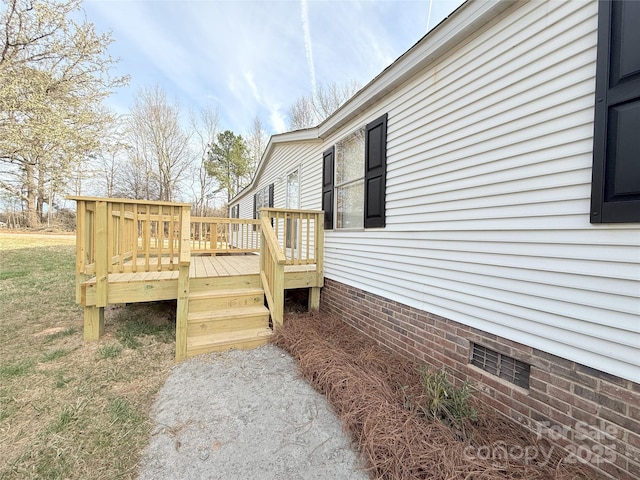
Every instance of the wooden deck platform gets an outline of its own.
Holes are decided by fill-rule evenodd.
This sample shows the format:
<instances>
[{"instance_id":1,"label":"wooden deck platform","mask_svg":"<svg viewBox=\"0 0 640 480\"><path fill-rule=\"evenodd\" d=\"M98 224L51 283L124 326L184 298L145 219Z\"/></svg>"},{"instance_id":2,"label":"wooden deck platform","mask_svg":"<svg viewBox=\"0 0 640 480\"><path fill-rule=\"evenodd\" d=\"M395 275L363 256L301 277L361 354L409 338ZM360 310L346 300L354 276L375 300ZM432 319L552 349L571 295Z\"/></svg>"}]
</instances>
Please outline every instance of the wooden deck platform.
<instances>
[{"instance_id":1,"label":"wooden deck platform","mask_svg":"<svg viewBox=\"0 0 640 480\"><path fill-rule=\"evenodd\" d=\"M172 271L161 271L122 273L112 273L108 275L107 303L112 304L131 303L177 299L179 273L177 269ZM192 256L189 271L191 289L197 290L206 286L211 290L228 288L232 284L241 283L246 276L260 276L260 261L258 255L241 255L201 256ZM285 265L285 289L304 288L315 286L316 276L316 265ZM94 276L82 284L82 304L86 306L95 306L96 281ZM163 259L163 264L169 264L169 259Z\"/></svg>"}]
</instances>

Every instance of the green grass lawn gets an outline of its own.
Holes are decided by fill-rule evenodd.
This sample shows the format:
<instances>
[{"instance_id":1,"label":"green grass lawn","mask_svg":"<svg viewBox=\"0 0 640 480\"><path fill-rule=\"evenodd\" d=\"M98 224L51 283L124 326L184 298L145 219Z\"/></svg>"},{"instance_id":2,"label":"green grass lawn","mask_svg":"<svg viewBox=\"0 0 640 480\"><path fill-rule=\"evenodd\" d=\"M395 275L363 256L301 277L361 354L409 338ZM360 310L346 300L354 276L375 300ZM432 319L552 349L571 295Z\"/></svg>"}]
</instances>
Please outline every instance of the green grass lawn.
<instances>
[{"instance_id":1,"label":"green grass lawn","mask_svg":"<svg viewBox=\"0 0 640 480\"><path fill-rule=\"evenodd\" d=\"M0 479L98 479L135 478L141 454L150 436L149 412L156 393L166 378L173 363L174 351L175 307L165 304L144 304L106 309L105 336L98 342L84 343L82 339L82 308L74 304L74 238L66 236L0 233L0 453Z\"/></svg>"}]
</instances>

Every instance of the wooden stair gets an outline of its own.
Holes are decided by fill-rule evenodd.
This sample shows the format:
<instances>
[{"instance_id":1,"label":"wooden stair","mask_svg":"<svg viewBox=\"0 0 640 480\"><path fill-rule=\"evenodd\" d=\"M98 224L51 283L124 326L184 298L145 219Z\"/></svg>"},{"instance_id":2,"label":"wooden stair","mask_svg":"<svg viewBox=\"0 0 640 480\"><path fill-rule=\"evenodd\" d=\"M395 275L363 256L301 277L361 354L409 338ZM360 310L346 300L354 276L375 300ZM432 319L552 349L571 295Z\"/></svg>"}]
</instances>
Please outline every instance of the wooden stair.
<instances>
[{"instance_id":1,"label":"wooden stair","mask_svg":"<svg viewBox=\"0 0 640 480\"><path fill-rule=\"evenodd\" d=\"M258 287L246 287L236 288L232 287L224 290L197 291L190 293L188 304L189 309L187 327L187 357L191 357L199 354L236 348L240 349L257 347L268 342L272 332L269 326L269 311L264 305L264 291Z\"/></svg>"}]
</instances>

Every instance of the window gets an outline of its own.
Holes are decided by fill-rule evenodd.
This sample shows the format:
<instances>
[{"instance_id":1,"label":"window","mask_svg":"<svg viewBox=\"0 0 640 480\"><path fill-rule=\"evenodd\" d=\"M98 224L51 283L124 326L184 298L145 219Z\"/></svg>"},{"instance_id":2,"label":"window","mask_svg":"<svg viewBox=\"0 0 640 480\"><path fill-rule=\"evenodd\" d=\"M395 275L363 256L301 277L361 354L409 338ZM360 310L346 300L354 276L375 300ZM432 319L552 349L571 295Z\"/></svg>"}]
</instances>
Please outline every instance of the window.
<instances>
[{"instance_id":1,"label":"window","mask_svg":"<svg viewBox=\"0 0 640 480\"><path fill-rule=\"evenodd\" d=\"M529 389L530 365L477 344L473 344L472 356L470 362L472 364L491 374L508 381L520 387Z\"/></svg>"},{"instance_id":2,"label":"window","mask_svg":"<svg viewBox=\"0 0 640 480\"><path fill-rule=\"evenodd\" d=\"M591 205L591 223L639 222L640 217L640 122L640 31L637 27L640 23L640 1L599 1L599 10L595 116Z\"/></svg>"},{"instance_id":3,"label":"window","mask_svg":"<svg viewBox=\"0 0 640 480\"><path fill-rule=\"evenodd\" d=\"M364 217L364 182L365 132L364 128L353 133L335 145L335 166L336 228L362 228Z\"/></svg>"},{"instance_id":4,"label":"window","mask_svg":"<svg viewBox=\"0 0 640 480\"><path fill-rule=\"evenodd\" d=\"M254 199L253 218L256 219L260 218L259 210L264 207L273 207L273 191L274 185L270 184L256 191L254 195Z\"/></svg>"},{"instance_id":5,"label":"window","mask_svg":"<svg viewBox=\"0 0 640 480\"><path fill-rule=\"evenodd\" d=\"M335 212L335 229L349 229L385 227L386 149L387 114L386 114L347 136L323 154L322 207L325 213L325 229L334 229L334 210Z\"/></svg>"},{"instance_id":6,"label":"window","mask_svg":"<svg viewBox=\"0 0 640 480\"><path fill-rule=\"evenodd\" d=\"M239 218L239 204L232 206L230 210L230 218Z\"/></svg>"}]
</instances>

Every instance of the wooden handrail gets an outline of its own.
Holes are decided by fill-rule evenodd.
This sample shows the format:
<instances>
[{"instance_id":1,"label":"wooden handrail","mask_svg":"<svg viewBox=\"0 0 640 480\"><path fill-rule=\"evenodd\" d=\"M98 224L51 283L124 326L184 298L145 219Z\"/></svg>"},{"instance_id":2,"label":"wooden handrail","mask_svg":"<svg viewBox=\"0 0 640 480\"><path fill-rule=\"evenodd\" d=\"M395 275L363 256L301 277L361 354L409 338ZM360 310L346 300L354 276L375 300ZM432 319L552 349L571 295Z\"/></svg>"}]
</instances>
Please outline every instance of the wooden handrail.
<instances>
[{"instance_id":1,"label":"wooden handrail","mask_svg":"<svg viewBox=\"0 0 640 480\"><path fill-rule=\"evenodd\" d=\"M322 219L323 212L315 210L300 210L264 208L260 212L265 214L269 220L280 248L286 259L286 265L309 265L322 263L323 230Z\"/></svg>"},{"instance_id":2,"label":"wooden handrail","mask_svg":"<svg viewBox=\"0 0 640 480\"><path fill-rule=\"evenodd\" d=\"M264 208L260 210L261 234L260 273L262 285L270 311L274 327L282 326L284 307L284 268L288 265L310 265L315 264L316 278L312 286L310 294L310 306L317 310L319 303L319 289L323 284L323 257L324 235L323 224L324 212L311 210L299 210Z\"/></svg>"},{"instance_id":3,"label":"wooden handrail","mask_svg":"<svg viewBox=\"0 0 640 480\"><path fill-rule=\"evenodd\" d=\"M272 256L275 261L280 264L284 264L287 263L287 259L281 249L277 239L273 230L268 220L264 217L260 220L262 220L262 227L263 239L268 247L267 250Z\"/></svg>"},{"instance_id":4,"label":"wooden handrail","mask_svg":"<svg viewBox=\"0 0 640 480\"><path fill-rule=\"evenodd\" d=\"M111 203L123 203L127 204L150 205L173 206L190 207L190 203L171 202L167 201L143 200L119 198L105 197L76 196L75 196L67 196L66 198L70 200L89 202L103 201L107 201Z\"/></svg>"},{"instance_id":5,"label":"wooden handrail","mask_svg":"<svg viewBox=\"0 0 640 480\"><path fill-rule=\"evenodd\" d=\"M284 303L284 265L286 262L286 258L281 250L266 211L261 211L260 222L261 220L261 239L260 264L260 276L262 285L270 312L274 328L283 325Z\"/></svg>"}]
</instances>

